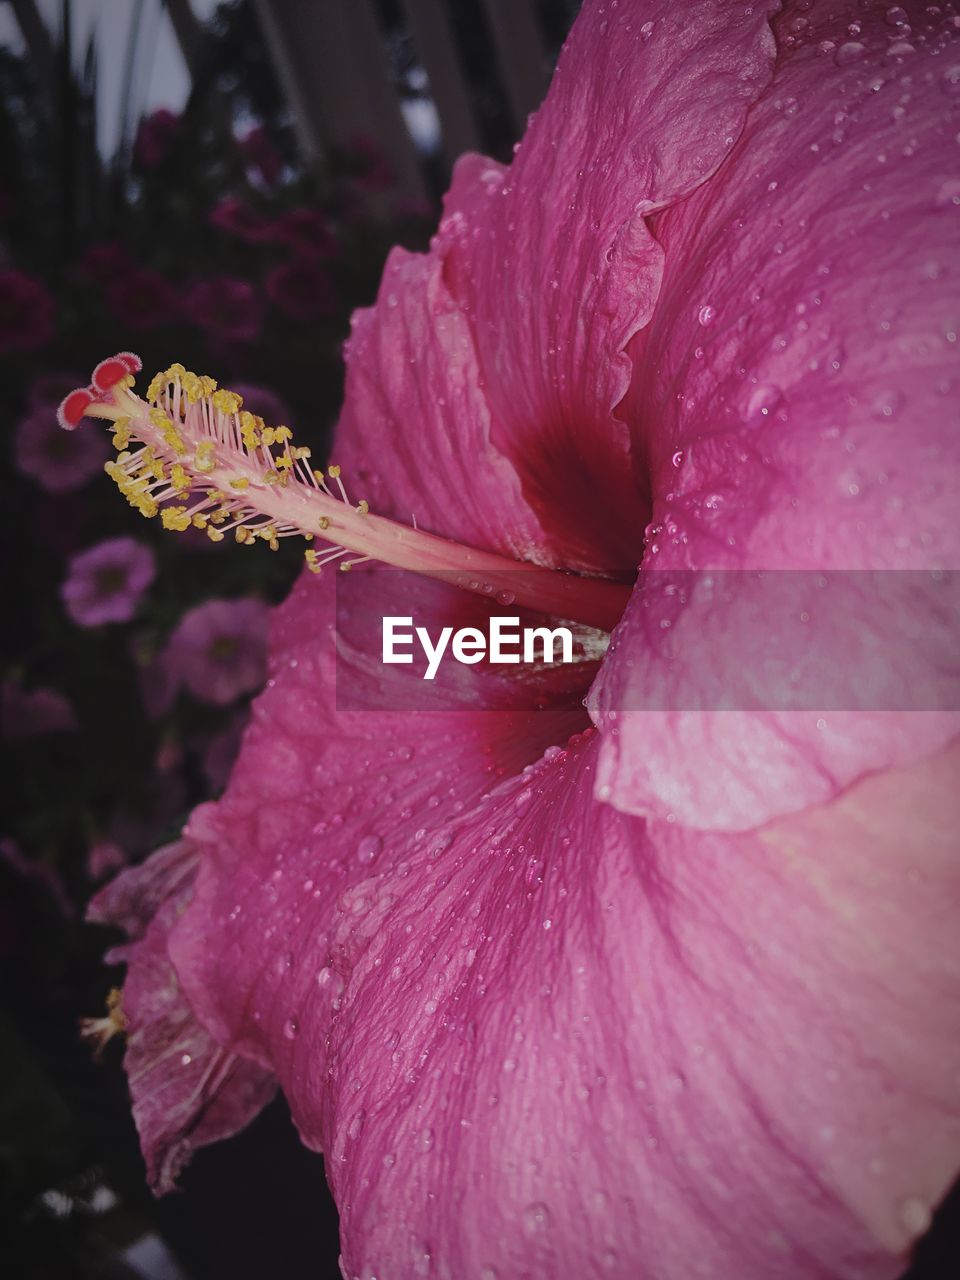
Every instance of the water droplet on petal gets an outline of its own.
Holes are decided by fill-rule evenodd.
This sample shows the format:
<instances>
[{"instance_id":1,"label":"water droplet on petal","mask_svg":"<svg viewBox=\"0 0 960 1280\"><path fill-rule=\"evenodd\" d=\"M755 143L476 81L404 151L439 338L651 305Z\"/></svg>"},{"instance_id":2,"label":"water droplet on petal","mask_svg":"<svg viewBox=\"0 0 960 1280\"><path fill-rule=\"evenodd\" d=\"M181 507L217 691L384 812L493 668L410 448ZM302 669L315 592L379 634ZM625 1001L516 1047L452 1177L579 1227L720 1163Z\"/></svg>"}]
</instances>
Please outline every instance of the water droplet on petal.
<instances>
[{"instance_id":1,"label":"water droplet on petal","mask_svg":"<svg viewBox=\"0 0 960 1280\"><path fill-rule=\"evenodd\" d=\"M698 316L698 320L701 326L707 326L713 321L716 315L715 309L710 304L705 304L700 309Z\"/></svg>"},{"instance_id":2,"label":"water droplet on petal","mask_svg":"<svg viewBox=\"0 0 960 1280\"><path fill-rule=\"evenodd\" d=\"M296 1019L290 1018L285 1023L283 1029L284 1036L289 1040L294 1040L299 1033L299 1025Z\"/></svg>"},{"instance_id":3,"label":"water droplet on petal","mask_svg":"<svg viewBox=\"0 0 960 1280\"><path fill-rule=\"evenodd\" d=\"M546 1205L541 1202L536 1202L526 1206L523 1211L523 1222L525 1231L529 1235L536 1235L547 1230L551 1222L551 1215Z\"/></svg>"},{"instance_id":4,"label":"water droplet on petal","mask_svg":"<svg viewBox=\"0 0 960 1280\"><path fill-rule=\"evenodd\" d=\"M753 428L760 426L770 421L773 415L782 402L783 398L782 389L775 384L760 384L754 389L747 406L747 425Z\"/></svg>"},{"instance_id":5,"label":"water droplet on petal","mask_svg":"<svg viewBox=\"0 0 960 1280\"><path fill-rule=\"evenodd\" d=\"M918 1197L910 1197L902 1202L900 1209L901 1221L905 1229L912 1235L921 1235L929 1229L932 1221L932 1215L929 1206Z\"/></svg>"},{"instance_id":6,"label":"water droplet on petal","mask_svg":"<svg viewBox=\"0 0 960 1280\"><path fill-rule=\"evenodd\" d=\"M838 47L833 60L837 66L846 66L859 61L864 55L866 51L865 45L858 41L847 41Z\"/></svg>"},{"instance_id":7,"label":"water droplet on petal","mask_svg":"<svg viewBox=\"0 0 960 1280\"><path fill-rule=\"evenodd\" d=\"M357 859L363 864L371 864L383 849L383 839L378 835L368 835L361 839L357 848Z\"/></svg>"}]
</instances>

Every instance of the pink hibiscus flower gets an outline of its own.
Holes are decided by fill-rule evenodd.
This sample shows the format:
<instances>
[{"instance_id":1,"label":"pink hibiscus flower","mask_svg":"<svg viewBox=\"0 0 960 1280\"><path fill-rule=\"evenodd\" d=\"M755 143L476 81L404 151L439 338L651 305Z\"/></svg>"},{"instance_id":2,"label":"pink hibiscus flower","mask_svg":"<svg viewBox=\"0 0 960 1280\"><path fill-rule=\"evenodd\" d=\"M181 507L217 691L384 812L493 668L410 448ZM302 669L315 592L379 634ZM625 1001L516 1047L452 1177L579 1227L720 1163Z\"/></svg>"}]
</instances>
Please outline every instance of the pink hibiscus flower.
<instances>
[{"instance_id":1,"label":"pink hibiscus flower","mask_svg":"<svg viewBox=\"0 0 960 1280\"><path fill-rule=\"evenodd\" d=\"M951 29L922 5L905 6L910 31L861 6L635 2L585 4L545 102L509 168L473 156L462 159L430 254L391 256L376 307L355 318L338 452L372 508L505 558L531 561L531 593L557 578L580 615L596 613L600 583L640 562L641 575L583 706L594 662L543 711L542 689L514 688L514 706L496 712L503 678L477 667L454 710L348 712L338 707L335 678L383 705L403 695L404 668L385 669L359 640L369 617L414 611L441 622L472 598L446 584L369 570L343 578L338 626L327 584L306 574L274 622L269 678L224 798L195 812L182 840L122 876L94 901L93 916L127 926L127 1067L151 1184L165 1191L192 1149L249 1121L280 1082L305 1141L322 1152L341 1216L345 1276L681 1278L894 1277L955 1173L960 1155L957 1079L957 716L939 712L630 711L631 693L676 682L694 693L705 673L656 640L649 619L666 616L673 632L713 627L721 652L767 627L750 573L733 580L729 637L717 624L716 569L954 569L955 296L945 158L955 147L942 86ZM263 483L237 520L267 512L271 539L313 510L304 486ZM152 422L126 390L66 402L68 424L85 409ZM344 544L389 559L382 525L344 508ZM242 429L223 398L201 454L209 460ZM656 569L706 571L680 613ZM907 623L864 596L853 639ZM154 403L172 414L185 385L171 372ZM836 657L853 679L858 647Z\"/></svg>"}]
</instances>

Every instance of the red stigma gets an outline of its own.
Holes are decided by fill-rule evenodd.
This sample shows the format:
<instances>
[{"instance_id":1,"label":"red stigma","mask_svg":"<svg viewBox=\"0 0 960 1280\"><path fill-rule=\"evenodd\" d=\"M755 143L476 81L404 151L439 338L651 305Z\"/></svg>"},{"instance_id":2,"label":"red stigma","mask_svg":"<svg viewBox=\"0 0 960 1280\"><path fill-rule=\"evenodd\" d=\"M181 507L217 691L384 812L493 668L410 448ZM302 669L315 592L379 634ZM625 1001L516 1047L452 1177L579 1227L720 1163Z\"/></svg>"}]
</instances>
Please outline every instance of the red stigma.
<instances>
[{"instance_id":1,"label":"red stigma","mask_svg":"<svg viewBox=\"0 0 960 1280\"><path fill-rule=\"evenodd\" d=\"M79 388L68 394L58 408L57 415L60 426L67 430L75 430L95 397L88 388Z\"/></svg>"}]
</instances>

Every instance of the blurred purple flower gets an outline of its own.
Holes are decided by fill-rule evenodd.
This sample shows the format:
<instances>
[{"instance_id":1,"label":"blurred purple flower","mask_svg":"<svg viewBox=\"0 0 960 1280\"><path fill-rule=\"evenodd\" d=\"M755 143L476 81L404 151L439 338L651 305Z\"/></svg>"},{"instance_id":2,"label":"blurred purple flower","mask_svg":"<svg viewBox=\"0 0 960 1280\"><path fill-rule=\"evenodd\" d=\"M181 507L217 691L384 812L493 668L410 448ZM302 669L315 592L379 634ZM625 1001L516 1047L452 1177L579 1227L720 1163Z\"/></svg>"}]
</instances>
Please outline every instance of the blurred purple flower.
<instances>
[{"instance_id":1,"label":"blurred purple flower","mask_svg":"<svg viewBox=\"0 0 960 1280\"><path fill-rule=\"evenodd\" d=\"M136 137L133 154L135 163L143 170L152 170L157 168L168 158L180 129L181 122L179 115L165 108L160 108L141 120Z\"/></svg>"},{"instance_id":2,"label":"blurred purple flower","mask_svg":"<svg viewBox=\"0 0 960 1280\"><path fill-rule=\"evenodd\" d=\"M39 280L16 269L0 271L0 352L33 352L46 346L52 338L55 327L55 303L51 294Z\"/></svg>"},{"instance_id":3,"label":"blurred purple flower","mask_svg":"<svg viewBox=\"0 0 960 1280\"><path fill-rule=\"evenodd\" d=\"M326 216L319 210L306 207L298 207L287 211L274 220L269 227L269 239L275 243L284 244L303 256L329 258L337 254L338 242Z\"/></svg>"},{"instance_id":4,"label":"blurred purple flower","mask_svg":"<svg viewBox=\"0 0 960 1280\"><path fill-rule=\"evenodd\" d=\"M155 557L151 549L133 537L118 537L101 542L71 558L68 576L61 588L61 595L68 615L78 626L87 627L130 621L144 592L153 581L156 571Z\"/></svg>"},{"instance_id":5,"label":"blurred purple flower","mask_svg":"<svg viewBox=\"0 0 960 1280\"><path fill-rule=\"evenodd\" d=\"M285 400L277 393L269 388L254 384L231 382L231 389L242 398L244 408L263 418L268 425L295 425L292 414Z\"/></svg>"},{"instance_id":6,"label":"blurred purple flower","mask_svg":"<svg viewBox=\"0 0 960 1280\"><path fill-rule=\"evenodd\" d=\"M269 611L264 603L254 597L234 600L212 599L186 613L171 636L164 659L172 675L186 686L197 699L223 706L260 686L265 676L267 622Z\"/></svg>"},{"instance_id":7,"label":"blurred purple flower","mask_svg":"<svg viewBox=\"0 0 960 1280\"><path fill-rule=\"evenodd\" d=\"M3 737L9 739L23 739L42 736L53 733L76 731L79 726L74 710L64 695L52 688L40 687L27 691L15 679L6 679L0 687L0 727Z\"/></svg>"},{"instance_id":8,"label":"blurred purple flower","mask_svg":"<svg viewBox=\"0 0 960 1280\"><path fill-rule=\"evenodd\" d=\"M56 370L40 374L31 380L27 390L27 403L30 410L46 409L51 410L52 416L56 416L57 407L70 391L82 384L83 380L75 371L65 370Z\"/></svg>"},{"instance_id":9,"label":"blurred purple flower","mask_svg":"<svg viewBox=\"0 0 960 1280\"><path fill-rule=\"evenodd\" d=\"M224 232L248 243L261 243L268 237L271 224L247 203L233 196L221 199L209 213L208 220L211 225Z\"/></svg>"},{"instance_id":10,"label":"blurred purple flower","mask_svg":"<svg viewBox=\"0 0 960 1280\"><path fill-rule=\"evenodd\" d=\"M81 256L76 267L77 274L90 282L102 285L109 284L135 269L135 263L125 247L119 241L102 241L90 245Z\"/></svg>"},{"instance_id":11,"label":"blurred purple flower","mask_svg":"<svg viewBox=\"0 0 960 1280\"><path fill-rule=\"evenodd\" d=\"M65 432L59 427L53 405L48 405L35 409L18 423L15 434L14 456L17 469L50 493L66 493L80 488L100 472L110 453L109 445L103 433L89 432Z\"/></svg>"},{"instance_id":12,"label":"blurred purple flower","mask_svg":"<svg viewBox=\"0 0 960 1280\"><path fill-rule=\"evenodd\" d=\"M110 873L118 870L126 865L127 859L123 849L113 840L102 838L91 845L87 852L85 869L88 878L93 882L97 882L103 879Z\"/></svg>"},{"instance_id":13,"label":"blurred purple flower","mask_svg":"<svg viewBox=\"0 0 960 1280\"><path fill-rule=\"evenodd\" d=\"M270 139L266 129L262 126L255 126L238 139L238 144L245 163L269 188L276 185L282 172L283 160Z\"/></svg>"},{"instance_id":14,"label":"blurred purple flower","mask_svg":"<svg viewBox=\"0 0 960 1280\"><path fill-rule=\"evenodd\" d=\"M113 280L107 288L106 300L109 310L129 328L139 332L145 332L170 323L178 317L179 311L177 290L166 278L150 268L137 268Z\"/></svg>"},{"instance_id":15,"label":"blurred purple flower","mask_svg":"<svg viewBox=\"0 0 960 1280\"><path fill-rule=\"evenodd\" d=\"M292 319L303 321L311 321L330 315L336 308L336 296L333 284L326 270L312 259L300 257L277 267L266 279L265 285L268 296L277 308Z\"/></svg>"},{"instance_id":16,"label":"blurred purple flower","mask_svg":"<svg viewBox=\"0 0 960 1280\"><path fill-rule=\"evenodd\" d=\"M262 322L262 305L254 287L246 281L226 275L195 282L188 286L183 301L184 315L194 324L220 338L235 341L252 341L259 335Z\"/></svg>"}]
</instances>

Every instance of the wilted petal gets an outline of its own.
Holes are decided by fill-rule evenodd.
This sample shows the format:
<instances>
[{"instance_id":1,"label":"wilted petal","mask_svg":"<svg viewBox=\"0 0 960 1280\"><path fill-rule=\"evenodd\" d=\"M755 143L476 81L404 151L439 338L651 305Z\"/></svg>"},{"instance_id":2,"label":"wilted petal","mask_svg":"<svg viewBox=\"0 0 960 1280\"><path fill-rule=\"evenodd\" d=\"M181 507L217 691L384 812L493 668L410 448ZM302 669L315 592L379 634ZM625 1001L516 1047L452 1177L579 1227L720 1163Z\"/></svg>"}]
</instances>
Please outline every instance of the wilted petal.
<instances>
[{"instance_id":1,"label":"wilted petal","mask_svg":"<svg viewBox=\"0 0 960 1280\"><path fill-rule=\"evenodd\" d=\"M183 995L167 950L168 935L190 900L197 868L196 850L183 839L156 852L144 865L124 871L90 903L89 919L123 928L131 941L115 949L110 958L127 966L121 1007L127 1023L125 1065L150 1186L159 1194L173 1189L178 1173L196 1149L236 1133L254 1118L274 1094L276 1086L272 1075L220 1048L194 1016Z\"/></svg>"}]
</instances>

